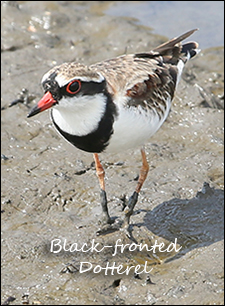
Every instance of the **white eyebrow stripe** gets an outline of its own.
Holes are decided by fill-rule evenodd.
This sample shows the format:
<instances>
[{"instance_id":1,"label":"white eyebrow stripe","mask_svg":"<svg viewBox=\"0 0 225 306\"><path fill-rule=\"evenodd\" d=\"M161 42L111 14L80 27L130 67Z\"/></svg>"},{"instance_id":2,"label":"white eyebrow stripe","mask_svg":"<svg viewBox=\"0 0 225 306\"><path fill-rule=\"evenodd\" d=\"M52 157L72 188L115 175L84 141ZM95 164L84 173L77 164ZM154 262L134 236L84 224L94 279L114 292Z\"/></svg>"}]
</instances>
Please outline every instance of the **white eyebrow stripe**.
<instances>
[{"instance_id":1,"label":"white eyebrow stripe","mask_svg":"<svg viewBox=\"0 0 225 306\"><path fill-rule=\"evenodd\" d=\"M74 78L68 79L66 78L62 75L57 75L55 79L59 86L60 87L62 87L72 81L76 79L77 79L84 82L89 82L93 81L99 83L103 82L104 80L104 76L103 78L102 74L98 73L99 77L97 78L96 76L95 78L87 76L82 76L78 75L73 77Z\"/></svg>"}]
</instances>

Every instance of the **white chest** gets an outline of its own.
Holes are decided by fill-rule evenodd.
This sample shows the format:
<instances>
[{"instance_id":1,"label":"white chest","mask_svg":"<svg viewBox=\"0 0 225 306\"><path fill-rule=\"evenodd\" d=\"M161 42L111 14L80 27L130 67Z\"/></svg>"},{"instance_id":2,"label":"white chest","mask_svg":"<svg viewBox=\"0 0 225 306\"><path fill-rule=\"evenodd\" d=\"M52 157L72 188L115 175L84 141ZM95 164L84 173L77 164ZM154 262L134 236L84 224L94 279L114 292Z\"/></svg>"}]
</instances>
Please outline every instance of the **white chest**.
<instances>
[{"instance_id":1,"label":"white chest","mask_svg":"<svg viewBox=\"0 0 225 306\"><path fill-rule=\"evenodd\" d=\"M123 108L119 109L119 115L114 123L113 128L114 131L108 146L105 151L109 153L115 153L119 152L124 151L131 148L143 145L157 131L163 123L167 117L170 109L171 103L171 99L168 98L167 102L167 106L165 110L164 115L161 119L154 111L146 111L139 108Z\"/></svg>"}]
</instances>

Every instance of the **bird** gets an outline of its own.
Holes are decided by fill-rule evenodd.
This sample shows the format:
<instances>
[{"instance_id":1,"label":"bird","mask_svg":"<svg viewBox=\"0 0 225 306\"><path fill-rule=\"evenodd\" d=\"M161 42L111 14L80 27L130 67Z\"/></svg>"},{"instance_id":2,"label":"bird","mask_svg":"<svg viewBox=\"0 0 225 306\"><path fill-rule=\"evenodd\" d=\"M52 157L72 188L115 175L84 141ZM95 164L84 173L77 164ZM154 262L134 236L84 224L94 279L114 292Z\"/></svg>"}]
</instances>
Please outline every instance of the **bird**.
<instances>
[{"instance_id":1,"label":"bird","mask_svg":"<svg viewBox=\"0 0 225 306\"><path fill-rule=\"evenodd\" d=\"M199 52L198 43L193 41L185 43L181 43L198 29L193 29L158 46L150 51L133 54L126 54L99 62L88 66L77 62L66 62L52 68L44 74L41 82L45 94L36 105L32 108L27 116L29 118L47 109L51 109L50 116L54 126L61 136L78 149L93 154L97 175L100 187L100 197L102 209L102 226L109 230L115 222L109 214L105 184L105 172L99 158L100 153L116 153L140 146L142 163L136 187L125 208L122 225L129 233L130 225L130 218L133 213L141 189L149 171L149 166L146 156L144 145L157 131L162 125L168 116L170 111L173 98L185 64Z\"/></svg>"}]
</instances>

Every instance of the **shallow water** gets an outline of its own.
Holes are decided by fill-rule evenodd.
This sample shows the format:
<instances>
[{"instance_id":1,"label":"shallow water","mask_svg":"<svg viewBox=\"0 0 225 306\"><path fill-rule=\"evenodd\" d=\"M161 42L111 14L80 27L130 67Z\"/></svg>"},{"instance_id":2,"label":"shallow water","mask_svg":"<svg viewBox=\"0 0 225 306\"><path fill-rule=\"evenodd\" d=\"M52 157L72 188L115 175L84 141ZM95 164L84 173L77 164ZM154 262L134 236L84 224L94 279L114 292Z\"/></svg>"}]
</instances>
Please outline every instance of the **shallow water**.
<instances>
[{"instance_id":1,"label":"shallow water","mask_svg":"<svg viewBox=\"0 0 225 306\"><path fill-rule=\"evenodd\" d=\"M115 16L122 16L135 18L137 19L137 23L152 28L153 33L170 37L186 31L187 29L198 28L199 32L195 34L195 38L199 43L203 49L211 47L224 46L224 1L134 1L130 2L116 1L105 12L108 14ZM172 36L171 33L175 33Z\"/></svg>"}]
</instances>

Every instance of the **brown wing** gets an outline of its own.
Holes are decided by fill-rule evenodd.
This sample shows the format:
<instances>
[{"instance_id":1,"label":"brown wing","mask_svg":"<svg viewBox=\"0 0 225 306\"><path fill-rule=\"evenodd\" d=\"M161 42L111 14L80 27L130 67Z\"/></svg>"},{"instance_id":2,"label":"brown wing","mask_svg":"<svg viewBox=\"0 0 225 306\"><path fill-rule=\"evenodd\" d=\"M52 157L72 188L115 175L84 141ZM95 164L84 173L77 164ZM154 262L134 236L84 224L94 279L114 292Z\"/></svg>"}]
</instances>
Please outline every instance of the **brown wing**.
<instances>
[{"instance_id":1,"label":"brown wing","mask_svg":"<svg viewBox=\"0 0 225 306\"><path fill-rule=\"evenodd\" d=\"M173 98L177 80L177 76L178 70L176 65L180 59L186 60L187 56L187 49L197 47L197 43L190 43L182 46L181 41L189 36L196 30L192 30L159 46L148 53L144 53L125 55L89 66L92 69L101 72L106 79L110 93L114 95L126 95L130 98L127 105L130 106L144 105L150 106L154 104L160 103L164 105L166 100L168 97ZM190 47L183 48L188 45Z\"/></svg>"},{"instance_id":2,"label":"brown wing","mask_svg":"<svg viewBox=\"0 0 225 306\"><path fill-rule=\"evenodd\" d=\"M155 67L157 65L157 61L154 59L148 60L141 58L136 58L135 55L125 55L119 57L102 62L96 64L91 66L91 70L95 70L101 73L105 77L108 84L110 93L115 95L119 94L124 95L128 89L131 89L135 85L140 82L142 82L148 79L148 75L154 73Z\"/></svg>"}]
</instances>

